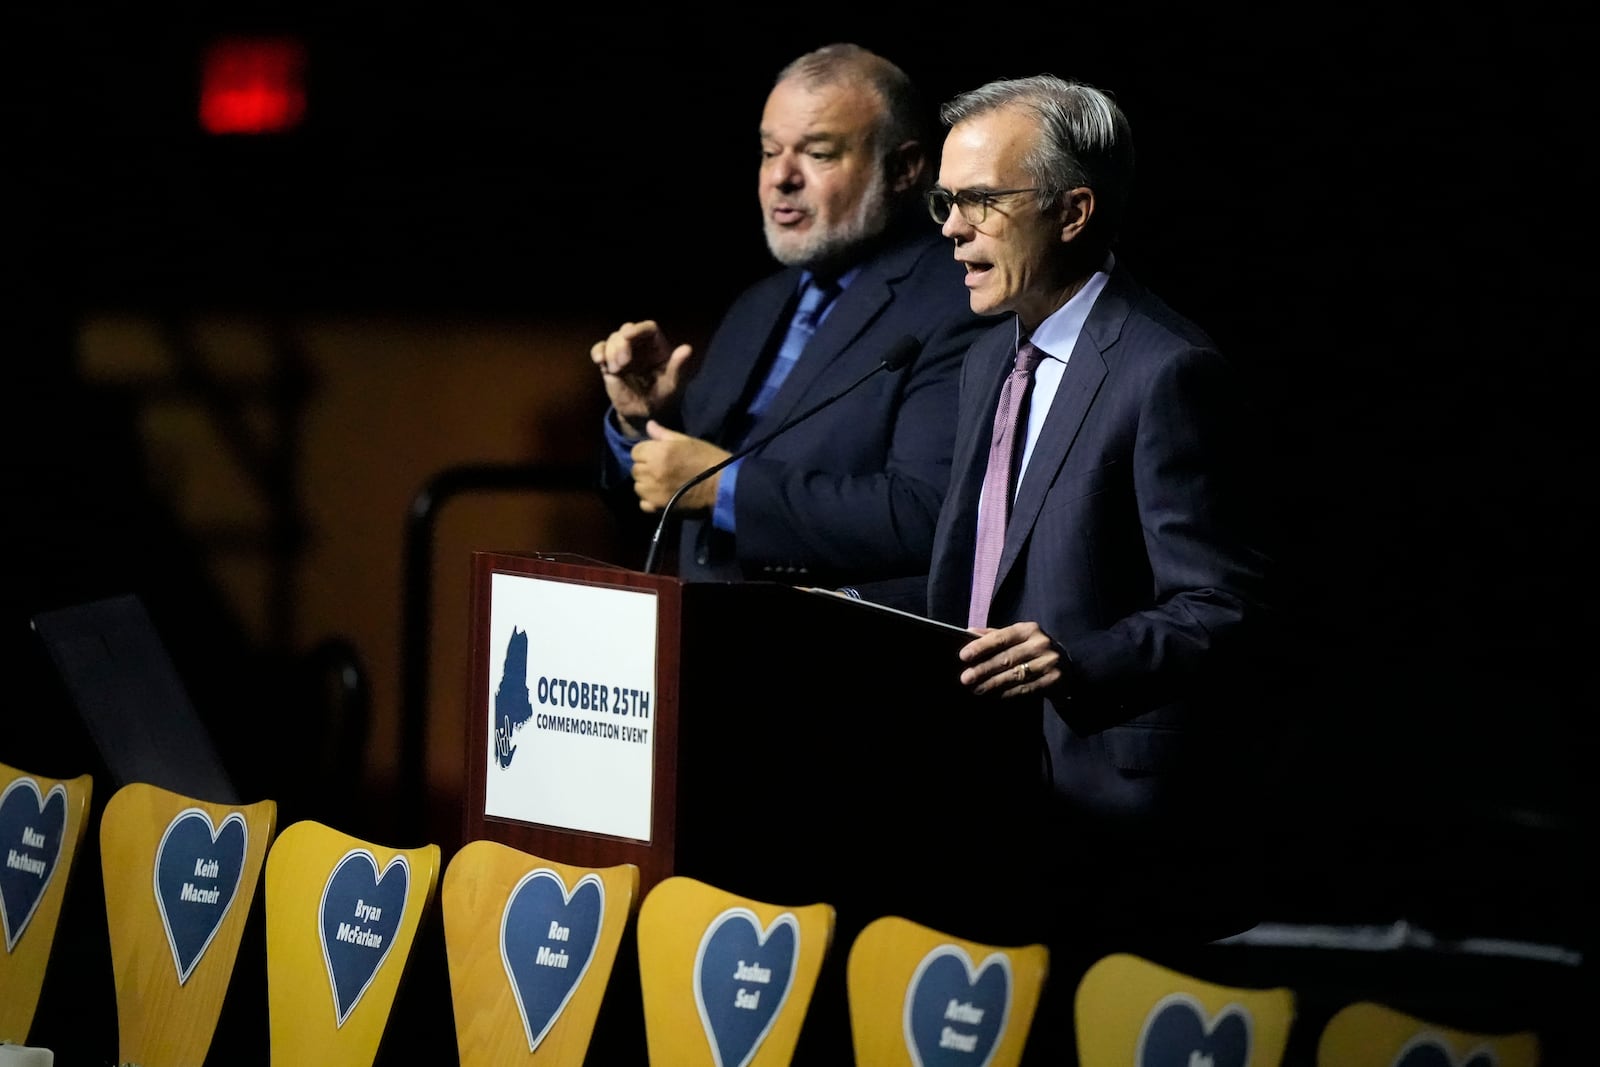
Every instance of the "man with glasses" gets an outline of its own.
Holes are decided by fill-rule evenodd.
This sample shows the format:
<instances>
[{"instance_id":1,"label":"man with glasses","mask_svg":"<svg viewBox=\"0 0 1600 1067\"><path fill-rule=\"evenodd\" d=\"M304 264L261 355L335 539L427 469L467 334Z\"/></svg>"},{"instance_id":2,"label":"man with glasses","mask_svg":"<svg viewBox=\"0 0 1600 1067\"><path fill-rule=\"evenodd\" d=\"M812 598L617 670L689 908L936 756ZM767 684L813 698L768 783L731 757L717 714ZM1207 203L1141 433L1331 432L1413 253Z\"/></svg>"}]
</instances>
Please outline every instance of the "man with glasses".
<instances>
[{"instance_id":1,"label":"man with glasses","mask_svg":"<svg viewBox=\"0 0 1600 1067\"><path fill-rule=\"evenodd\" d=\"M1001 318L975 342L963 368L951 482L937 527L928 584L928 614L979 633L961 652L963 685L996 699L996 713L1038 717L1042 733L1041 826L1050 917L1020 915L1017 936L1048 936L1053 946L1076 952L1152 949L1232 934L1255 922L1256 859L1259 792L1264 724L1254 716L1255 687L1267 680L1270 574L1260 483L1250 469L1263 450L1244 381L1205 333L1136 281L1113 247L1127 204L1134 159L1129 121L1109 95L1090 86L1046 75L995 82L958 96L941 110L949 129L929 207L964 271L973 311ZM1070 990L1075 977L1067 957L1052 960L1052 984ZM1072 1014L1066 1003L1039 1016L1046 1026Z\"/></svg>"},{"instance_id":2,"label":"man with glasses","mask_svg":"<svg viewBox=\"0 0 1600 1067\"><path fill-rule=\"evenodd\" d=\"M612 404L605 417L604 484L619 502L656 520L680 486L832 396L839 398L683 493L671 506L679 534L674 573L691 580L767 579L814 585L843 585L926 573L935 518L947 483L959 361L983 322L969 310L961 274L925 214L924 197L932 181L930 117L904 71L882 57L852 44L834 44L801 56L779 73L761 116L758 188L766 242L781 269L739 294L702 353L686 343L673 346L655 320L628 321L590 349ZM918 352L908 369L866 376L906 339Z\"/></svg>"}]
</instances>

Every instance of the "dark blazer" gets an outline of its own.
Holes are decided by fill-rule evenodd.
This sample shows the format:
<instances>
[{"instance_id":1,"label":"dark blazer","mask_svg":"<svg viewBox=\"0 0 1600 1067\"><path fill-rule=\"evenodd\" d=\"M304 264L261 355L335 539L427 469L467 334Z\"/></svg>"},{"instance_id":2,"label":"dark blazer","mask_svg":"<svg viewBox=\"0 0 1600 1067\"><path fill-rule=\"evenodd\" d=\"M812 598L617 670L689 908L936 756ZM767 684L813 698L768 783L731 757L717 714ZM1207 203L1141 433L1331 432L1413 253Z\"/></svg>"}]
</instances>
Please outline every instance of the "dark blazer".
<instances>
[{"instance_id":1,"label":"dark blazer","mask_svg":"<svg viewBox=\"0 0 1600 1067\"><path fill-rule=\"evenodd\" d=\"M789 325L801 271L784 269L751 286L734 301L717 328L683 396L678 429L731 450L847 387L878 364L899 338L909 334L921 341L921 352L907 370L882 371L830 407L798 424L741 463L735 498L736 538L713 528L708 515L685 518L678 533L677 576L690 580L768 579L821 586L926 572L936 518L948 480L960 361L973 337L987 325L970 311L961 267L929 223L870 258L835 302L761 420L751 427L743 415ZM628 485L611 463L608 481Z\"/></svg>"},{"instance_id":2,"label":"dark blazer","mask_svg":"<svg viewBox=\"0 0 1600 1067\"><path fill-rule=\"evenodd\" d=\"M1248 395L1209 337L1141 286L1118 264L1086 320L1020 486L998 573L989 624L1037 621L1069 659L1067 681L1042 702L1045 775L1064 809L1104 825L1197 825L1246 780L1253 754L1255 663L1265 637L1269 559L1259 506L1262 489L1249 474L1261 442L1251 437ZM975 539L976 512L998 392L1014 355L1015 321L1009 316L974 344L963 368L951 486L935 537L927 601L930 616L965 626Z\"/></svg>"}]
</instances>

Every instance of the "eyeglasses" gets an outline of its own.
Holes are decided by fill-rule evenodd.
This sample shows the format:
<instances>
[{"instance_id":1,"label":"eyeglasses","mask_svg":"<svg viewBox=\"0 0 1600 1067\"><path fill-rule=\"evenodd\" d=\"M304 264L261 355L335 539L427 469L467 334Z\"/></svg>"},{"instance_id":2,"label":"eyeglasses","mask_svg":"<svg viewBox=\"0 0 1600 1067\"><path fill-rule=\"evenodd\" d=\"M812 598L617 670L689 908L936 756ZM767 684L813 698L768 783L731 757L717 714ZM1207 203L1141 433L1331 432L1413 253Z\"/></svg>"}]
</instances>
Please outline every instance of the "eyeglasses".
<instances>
[{"instance_id":1,"label":"eyeglasses","mask_svg":"<svg viewBox=\"0 0 1600 1067\"><path fill-rule=\"evenodd\" d=\"M1023 193L1039 191L1036 187L996 190L966 189L953 192L939 187L933 187L926 196L930 214L935 222L942 226L949 220L953 208L959 211L963 219L970 225L980 225L985 221L990 207L1001 197Z\"/></svg>"}]
</instances>

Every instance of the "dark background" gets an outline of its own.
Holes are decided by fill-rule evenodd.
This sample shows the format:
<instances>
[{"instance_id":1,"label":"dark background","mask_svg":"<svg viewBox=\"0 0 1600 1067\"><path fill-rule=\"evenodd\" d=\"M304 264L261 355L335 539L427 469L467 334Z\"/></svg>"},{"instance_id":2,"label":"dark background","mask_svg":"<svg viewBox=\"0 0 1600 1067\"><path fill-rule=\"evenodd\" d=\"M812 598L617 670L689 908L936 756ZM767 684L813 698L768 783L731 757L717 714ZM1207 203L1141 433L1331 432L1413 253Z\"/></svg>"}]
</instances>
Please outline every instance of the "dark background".
<instances>
[{"instance_id":1,"label":"dark background","mask_svg":"<svg viewBox=\"0 0 1600 1067\"><path fill-rule=\"evenodd\" d=\"M1586 943L1590 722L1598 705L1589 673L1592 472L1588 464L1594 347L1578 316L1592 300L1593 39L1575 12L1529 4L1497 9L1291 6L1247 15L1190 5L1028 9L922 5L894 18L824 9L615 11L605 6L455 4L208 6L61 5L7 12L4 33L9 341L5 369L15 482L5 523L25 547L9 554L8 617L69 591L42 586L37 554L106 540L94 504L52 511L38 487L81 475L116 483L117 457L74 455L70 442L83 409L37 401L70 395L65 359L71 324L87 309L396 310L491 316L712 319L736 290L768 268L755 205L756 122L774 72L795 53L852 38L897 59L937 102L991 78L1053 71L1113 90L1134 123L1141 170L1122 260L1258 374L1275 415L1276 492L1288 521L1289 613L1301 658L1284 717L1296 730L1284 792L1263 807L1295 813L1295 871L1284 918L1420 918L1437 926ZM290 33L308 46L309 113L299 131L278 138L208 139L194 120L199 54L223 33Z\"/></svg>"}]
</instances>

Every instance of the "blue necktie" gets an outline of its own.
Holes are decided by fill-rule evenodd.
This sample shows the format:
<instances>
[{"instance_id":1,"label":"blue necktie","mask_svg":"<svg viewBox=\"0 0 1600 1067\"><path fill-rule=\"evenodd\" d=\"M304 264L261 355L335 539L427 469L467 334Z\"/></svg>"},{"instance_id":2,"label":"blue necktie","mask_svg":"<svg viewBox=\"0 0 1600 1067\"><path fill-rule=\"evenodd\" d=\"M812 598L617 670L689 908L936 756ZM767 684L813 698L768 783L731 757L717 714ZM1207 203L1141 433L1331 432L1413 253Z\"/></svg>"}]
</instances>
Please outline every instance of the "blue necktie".
<instances>
[{"instance_id":1,"label":"blue necktie","mask_svg":"<svg viewBox=\"0 0 1600 1067\"><path fill-rule=\"evenodd\" d=\"M752 424L764 414L789 374L832 300L840 290L835 283L824 287L810 281L802 293L787 333L763 383L751 402L748 412Z\"/></svg>"}]
</instances>

